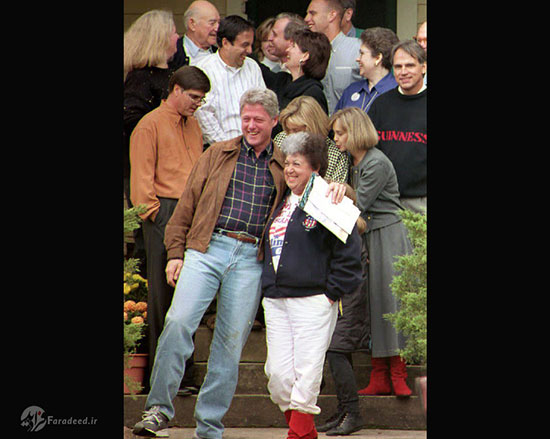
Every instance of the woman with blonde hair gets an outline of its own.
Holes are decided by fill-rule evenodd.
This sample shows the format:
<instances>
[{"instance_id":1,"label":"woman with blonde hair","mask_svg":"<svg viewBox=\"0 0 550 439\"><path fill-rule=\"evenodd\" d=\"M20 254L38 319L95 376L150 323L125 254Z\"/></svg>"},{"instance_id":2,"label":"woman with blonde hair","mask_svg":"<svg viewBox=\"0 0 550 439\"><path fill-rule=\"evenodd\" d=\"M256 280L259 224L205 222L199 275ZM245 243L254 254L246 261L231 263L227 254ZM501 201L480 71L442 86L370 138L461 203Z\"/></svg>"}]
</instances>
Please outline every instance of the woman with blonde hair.
<instances>
[{"instance_id":1,"label":"woman with blonde hair","mask_svg":"<svg viewBox=\"0 0 550 439\"><path fill-rule=\"evenodd\" d=\"M281 64L280 60L269 52L268 48L270 44L268 39L272 28L276 20L275 17L269 17L258 26L255 32L255 37L253 55L257 61L265 65L273 72L279 72L281 69Z\"/></svg>"},{"instance_id":2,"label":"woman with blonde hair","mask_svg":"<svg viewBox=\"0 0 550 439\"><path fill-rule=\"evenodd\" d=\"M142 116L160 105L161 100L167 97L169 80L173 72L168 66L168 61L176 52L176 47L178 36L171 11L151 10L140 16L128 29L124 35L124 123L125 133L129 137L133 129Z\"/></svg>"},{"instance_id":3,"label":"woman with blonde hair","mask_svg":"<svg viewBox=\"0 0 550 439\"><path fill-rule=\"evenodd\" d=\"M129 201L128 183L130 169L129 160L129 139L133 130L141 118L146 114L159 106L162 100L168 96L168 86L173 70L168 68L168 61L176 52L176 46L178 38L172 12L163 10L151 10L139 16L124 33L124 58L123 62L124 72L123 123L124 170L125 190Z\"/></svg>"},{"instance_id":4,"label":"woman with blonde hair","mask_svg":"<svg viewBox=\"0 0 550 439\"><path fill-rule=\"evenodd\" d=\"M334 130L334 142L340 151L349 153L351 161L350 180L357 197L357 205L367 224L367 230L363 237L369 254L368 275L368 296L370 315L372 350L372 370L368 387L357 393L364 395L390 394L392 390L399 397L408 397L412 392L404 381L407 377L406 365L399 355L399 351L404 348L404 336L397 332L391 322L382 317L387 313L395 313L398 309L398 303L392 292L390 285L395 274L394 263L396 257L410 253L412 248L399 212L404 207L400 204L397 177L391 161L376 146L378 142L378 134L368 115L358 107L349 107L338 111L331 117L329 126Z\"/></svg>"},{"instance_id":5,"label":"woman with blonde hair","mask_svg":"<svg viewBox=\"0 0 550 439\"><path fill-rule=\"evenodd\" d=\"M347 182L349 163L348 155L340 151L328 136L329 130L329 118L316 99L310 96L300 96L293 99L281 112L279 116L279 122L284 130L275 136L274 142L279 148L287 135L298 132L305 131L323 136L325 138L328 149L328 167L325 177L328 180L343 183Z\"/></svg>"},{"instance_id":6,"label":"woman with blonde hair","mask_svg":"<svg viewBox=\"0 0 550 439\"><path fill-rule=\"evenodd\" d=\"M179 36L177 35L172 12L164 10L151 10L140 16L127 30L124 35L124 80L130 71L146 67L152 67L167 68L169 59L176 53L176 44Z\"/></svg>"},{"instance_id":7,"label":"woman with blonde hair","mask_svg":"<svg viewBox=\"0 0 550 439\"><path fill-rule=\"evenodd\" d=\"M167 98L169 93L169 81L175 71L168 66L168 62L176 52L176 47L178 38L172 12L163 10L152 10L143 14L134 21L124 34L124 52L123 131L123 186L128 204L131 208L130 193L130 175L129 140L134 129L143 116L160 106L162 100ZM133 256L139 258L143 269L147 266L143 230L140 228L134 232L135 245ZM153 356L157 338L161 335L150 327L149 340L149 350ZM148 372L152 371L151 363Z\"/></svg>"}]
</instances>

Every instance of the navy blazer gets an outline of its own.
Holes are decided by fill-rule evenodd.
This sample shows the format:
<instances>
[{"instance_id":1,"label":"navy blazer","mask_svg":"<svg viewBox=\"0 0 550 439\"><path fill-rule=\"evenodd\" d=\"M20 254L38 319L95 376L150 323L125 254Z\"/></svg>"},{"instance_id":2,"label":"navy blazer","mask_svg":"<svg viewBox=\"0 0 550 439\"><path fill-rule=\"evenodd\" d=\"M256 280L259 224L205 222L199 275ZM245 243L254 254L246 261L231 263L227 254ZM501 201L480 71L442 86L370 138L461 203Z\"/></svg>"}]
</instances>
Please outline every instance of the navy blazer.
<instances>
[{"instance_id":1,"label":"navy blazer","mask_svg":"<svg viewBox=\"0 0 550 439\"><path fill-rule=\"evenodd\" d=\"M355 226L345 244L321 224L305 213L300 207L296 207L288 224L280 257L277 273L274 272L269 237L269 229L273 221L279 214L284 204L284 199L268 220L264 234L265 252L262 280L262 289L264 297L277 298L302 297L323 294L336 302L342 295L352 292L359 286L363 279L361 259L361 239Z\"/></svg>"}]
</instances>

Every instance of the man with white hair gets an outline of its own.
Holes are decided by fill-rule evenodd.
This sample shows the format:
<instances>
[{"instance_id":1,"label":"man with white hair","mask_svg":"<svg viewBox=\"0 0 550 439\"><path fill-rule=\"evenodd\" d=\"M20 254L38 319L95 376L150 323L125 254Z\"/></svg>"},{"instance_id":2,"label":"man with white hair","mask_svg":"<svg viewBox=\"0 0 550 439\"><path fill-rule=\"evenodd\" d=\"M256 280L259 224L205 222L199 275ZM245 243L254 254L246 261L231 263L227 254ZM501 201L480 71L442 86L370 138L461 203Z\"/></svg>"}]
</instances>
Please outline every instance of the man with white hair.
<instances>
[{"instance_id":1,"label":"man with white hair","mask_svg":"<svg viewBox=\"0 0 550 439\"><path fill-rule=\"evenodd\" d=\"M278 121L278 103L275 93L266 88L252 88L243 94L240 105L243 135L211 145L201 156L189 178L185 189L166 228L165 239L168 261L166 268L167 282L176 287L171 307L166 316L164 329L158 343L151 380L151 388L145 406L144 418L134 426L134 434L151 437L156 431L166 428L168 420L175 415L173 401L185 369L185 363L193 351L192 337L210 303L217 295L217 315L205 379L201 387L195 407L196 430L194 437L221 439L224 427L221 421L231 403L237 382L241 351L248 337L259 305L263 250L260 245L267 219L282 199L286 189L283 173L284 159L280 150L272 144L271 131Z\"/></svg>"},{"instance_id":2,"label":"man with white hair","mask_svg":"<svg viewBox=\"0 0 550 439\"><path fill-rule=\"evenodd\" d=\"M166 227L165 240L167 255L166 277L169 284L175 287L174 298L165 319L164 329L158 342L149 392L142 420L135 425L133 433L140 436L155 436L157 431L165 429L169 420L175 416L173 401L185 369L185 364L194 349L192 338L212 300L217 297L217 316L211 344L206 374L196 402L194 415L196 422L195 439L222 439L224 427L221 421L230 406L237 384L240 356L253 324L261 296L261 280L264 252L262 240L267 221L284 197L287 186L283 175L284 155L271 141L271 131L278 121L278 102L274 91L260 87L250 89L243 94L239 102L243 135L211 145L200 157L188 179L185 189ZM328 187L333 200L341 202L346 186L333 183Z\"/></svg>"},{"instance_id":3,"label":"man with white hair","mask_svg":"<svg viewBox=\"0 0 550 439\"><path fill-rule=\"evenodd\" d=\"M204 0L195 0L188 8L184 14L185 35L178 40L177 45L177 51L170 62L168 67L176 69L183 65L195 65L202 58L216 51L216 37L220 20L220 15L215 5L208 1Z\"/></svg>"}]
</instances>

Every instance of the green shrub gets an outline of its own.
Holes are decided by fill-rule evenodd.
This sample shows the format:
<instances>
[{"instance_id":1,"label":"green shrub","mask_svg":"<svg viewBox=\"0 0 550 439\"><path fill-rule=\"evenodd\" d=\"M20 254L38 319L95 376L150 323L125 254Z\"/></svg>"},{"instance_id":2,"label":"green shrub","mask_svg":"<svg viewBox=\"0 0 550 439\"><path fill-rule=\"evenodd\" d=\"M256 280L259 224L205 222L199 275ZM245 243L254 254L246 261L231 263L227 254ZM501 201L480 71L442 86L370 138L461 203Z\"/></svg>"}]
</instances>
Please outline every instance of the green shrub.
<instances>
[{"instance_id":1,"label":"green shrub","mask_svg":"<svg viewBox=\"0 0 550 439\"><path fill-rule=\"evenodd\" d=\"M400 309L395 313L388 313L383 316L391 321L397 330L403 333L406 337L406 346L399 354L410 364L426 364L427 358L427 216L404 209L401 213L404 224L408 231L408 235L413 247L412 253L398 257L394 265L398 274L394 278L391 285L392 291L400 303Z\"/></svg>"}]
</instances>

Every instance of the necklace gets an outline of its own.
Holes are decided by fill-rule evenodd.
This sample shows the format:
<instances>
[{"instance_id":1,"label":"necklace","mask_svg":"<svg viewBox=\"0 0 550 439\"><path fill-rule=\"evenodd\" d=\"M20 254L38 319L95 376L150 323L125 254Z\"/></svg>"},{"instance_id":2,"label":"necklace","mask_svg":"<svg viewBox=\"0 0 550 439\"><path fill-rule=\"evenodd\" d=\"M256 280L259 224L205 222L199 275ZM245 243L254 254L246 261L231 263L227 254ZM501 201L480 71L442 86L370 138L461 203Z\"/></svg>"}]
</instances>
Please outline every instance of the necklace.
<instances>
[{"instance_id":1,"label":"necklace","mask_svg":"<svg viewBox=\"0 0 550 439\"><path fill-rule=\"evenodd\" d=\"M369 100L365 107L365 102L367 94L363 94L363 99L361 104L360 107L362 111L367 112L367 111L370 106L370 105L377 95L378 91L376 90ZM360 96L359 92L352 93L351 100L354 102L358 100Z\"/></svg>"},{"instance_id":2,"label":"necklace","mask_svg":"<svg viewBox=\"0 0 550 439\"><path fill-rule=\"evenodd\" d=\"M361 105L361 109L365 112L367 112L367 111L370 106L370 105L377 95L378 93L377 89L365 107L364 104L366 98L366 94L364 95L363 100Z\"/></svg>"}]
</instances>

